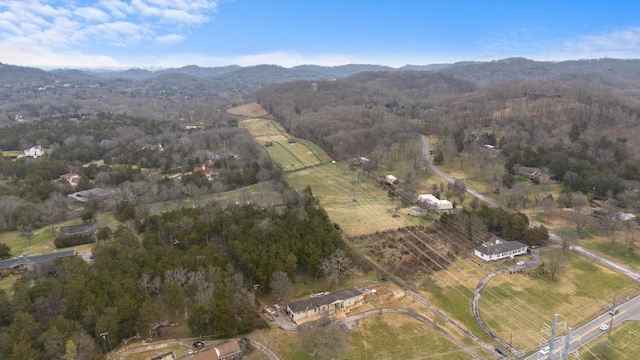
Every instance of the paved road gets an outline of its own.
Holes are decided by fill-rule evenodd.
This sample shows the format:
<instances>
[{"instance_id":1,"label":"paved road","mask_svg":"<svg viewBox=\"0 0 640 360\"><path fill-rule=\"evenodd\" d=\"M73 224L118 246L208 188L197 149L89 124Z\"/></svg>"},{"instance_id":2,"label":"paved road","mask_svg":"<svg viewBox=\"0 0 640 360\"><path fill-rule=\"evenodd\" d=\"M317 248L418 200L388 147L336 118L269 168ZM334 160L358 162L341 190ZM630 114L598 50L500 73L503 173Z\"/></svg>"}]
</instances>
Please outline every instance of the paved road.
<instances>
[{"instance_id":1,"label":"paved road","mask_svg":"<svg viewBox=\"0 0 640 360\"><path fill-rule=\"evenodd\" d=\"M635 280L640 284L640 272L632 269L608 259L581 246L570 243L570 249L583 256L608 267ZM609 316L606 314L596 318L579 328L575 330L576 337L580 337L581 341L577 342L571 341L571 345L577 349L581 346L599 335L599 327L603 321L603 316ZM614 317L613 327L625 320L640 320L638 316L640 313L640 296L631 299L627 299L620 306L622 312ZM456 179L443 172L433 164L429 150L428 136L421 135L422 149L426 165L433 173L450 183L454 183ZM492 207L501 207L501 206L475 190L465 187L467 192ZM556 243L562 244L562 239L556 234L549 232L549 238ZM496 336L493 332L485 330L493 339L504 346L505 341ZM537 359L538 353L535 353L526 359ZM505 211L513 212L514 210L502 207ZM629 312L625 317L622 308ZM554 349L558 350L560 346L554 344ZM532 221L530 226L539 226ZM546 357L540 356L541 359ZM482 323L478 324L482 327Z\"/></svg>"},{"instance_id":2,"label":"paved road","mask_svg":"<svg viewBox=\"0 0 640 360\"><path fill-rule=\"evenodd\" d=\"M612 317L609 313L602 314L578 328L572 331L570 345L569 349L570 353L596 339L601 340L607 337L609 332L600 330L599 327L604 324L616 326L626 321L640 321L640 295L633 298L627 299L620 305L618 306L619 312ZM565 341L563 336L554 342L554 350L552 360L561 359L565 348ZM543 356L537 352L525 358L525 360L548 359L550 356Z\"/></svg>"}]
</instances>

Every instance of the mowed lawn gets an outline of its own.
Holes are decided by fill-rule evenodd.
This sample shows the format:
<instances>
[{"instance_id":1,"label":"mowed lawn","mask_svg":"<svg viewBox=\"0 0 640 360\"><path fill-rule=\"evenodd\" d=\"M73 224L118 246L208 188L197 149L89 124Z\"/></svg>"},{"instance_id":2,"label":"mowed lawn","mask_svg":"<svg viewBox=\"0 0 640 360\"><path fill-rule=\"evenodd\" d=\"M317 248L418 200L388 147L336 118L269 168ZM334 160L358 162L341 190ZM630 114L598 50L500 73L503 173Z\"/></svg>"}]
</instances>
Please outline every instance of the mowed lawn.
<instances>
[{"instance_id":1,"label":"mowed lawn","mask_svg":"<svg viewBox=\"0 0 640 360\"><path fill-rule=\"evenodd\" d=\"M399 217L392 217L394 210L394 201L387 196L387 192L378 188L374 177L367 178L355 170L350 170L346 164L338 163L329 163L285 175L292 188L303 189L310 186L314 195L318 200L320 204L327 212L331 220L339 225L348 236L362 235L412 225L425 224L426 221L418 217L403 215Z\"/></svg>"},{"instance_id":2,"label":"mowed lawn","mask_svg":"<svg viewBox=\"0 0 640 360\"><path fill-rule=\"evenodd\" d=\"M331 160L327 154L318 147L308 141L295 138L289 135L280 123L272 120L257 118L241 121L240 125L246 128L264 148L275 162L279 164L284 171L292 171L329 162Z\"/></svg>"}]
</instances>

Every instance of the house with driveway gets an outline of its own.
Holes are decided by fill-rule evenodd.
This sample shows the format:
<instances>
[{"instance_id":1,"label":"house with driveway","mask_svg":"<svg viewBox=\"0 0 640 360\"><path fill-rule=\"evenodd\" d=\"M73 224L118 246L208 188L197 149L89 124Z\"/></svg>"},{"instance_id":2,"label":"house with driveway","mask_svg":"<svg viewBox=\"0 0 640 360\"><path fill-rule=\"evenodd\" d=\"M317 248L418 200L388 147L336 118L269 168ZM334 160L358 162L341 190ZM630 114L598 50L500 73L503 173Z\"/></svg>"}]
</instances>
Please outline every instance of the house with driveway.
<instances>
[{"instance_id":1,"label":"house with driveway","mask_svg":"<svg viewBox=\"0 0 640 360\"><path fill-rule=\"evenodd\" d=\"M507 258L512 258L519 255L523 255L527 253L528 246L517 241L506 241L494 235L488 242L474 249L474 254L485 261L492 261Z\"/></svg>"},{"instance_id":2,"label":"house with driveway","mask_svg":"<svg viewBox=\"0 0 640 360\"><path fill-rule=\"evenodd\" d=\"M344 310L362 304L363 300L363 294L361 290L355 287L348 288L329 293L314 294L311 297L286 304L286 310L287 314L294 322L298 323L309 320L313 320L323 315L333 315L339 310Z\"/></svg>"}]
</instances>

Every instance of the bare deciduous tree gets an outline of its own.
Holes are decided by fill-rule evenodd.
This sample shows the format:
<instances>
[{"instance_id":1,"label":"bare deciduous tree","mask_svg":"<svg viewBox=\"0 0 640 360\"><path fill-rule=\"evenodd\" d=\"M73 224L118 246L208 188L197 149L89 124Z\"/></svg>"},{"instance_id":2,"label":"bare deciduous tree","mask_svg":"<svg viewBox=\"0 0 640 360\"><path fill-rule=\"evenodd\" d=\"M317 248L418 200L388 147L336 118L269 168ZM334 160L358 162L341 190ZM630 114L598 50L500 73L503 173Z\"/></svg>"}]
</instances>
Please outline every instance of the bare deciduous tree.
<instances>
[{"instance_id":1,"label":"bare deciduous tree","mask_svg":"<svg viewBox=\"0 0 640 360\"><path fill-rule=\"evenodd\" d=\"M300 350L306 355L308 355L315 359L332 359L337 358L348 349L348 335L336 324L331 324L323 326L314 326L314 324L304 324L298 328Z\"/></svg>"},{"instance_id":2,"label":"bare deciduous tree","mask_svg":"<svg viewBox=\"0 0 640 360\"><path fill-rule=\"evenodd\" d=\"M274 295L276 296L277 300L281 300L289 296L293 289L293 284L289 277L287 273L282 271L277 271L272 274L269 285Z\"/></svg>"},{"instance_id":3,"label":"bare deciduous tree","mask_svg":"<svg viewBox=\"0 0 640 360\"><path fill-rule=\"evenodd\" d=\"M554 280L555 276L559 274L563 270L567 260L566 256L564 252L558 251L554 251L549 254L547 265L546 267L550 274L552 280Z\"/></svg>"},{"instance_id":4,"label":"bare deciduous tree","mask_svg":"<svg viewBox=\"0 0 640 360\"><path fill-rule=\"evenodd\" d=\"M336 284L343 278L347 276L351 273L352 269L352 263L351 259L346 256L345 252L341 249L339 249L321 261L319 272L326 281L329 282L335 281Z\"/></svg>"}]
</instances>

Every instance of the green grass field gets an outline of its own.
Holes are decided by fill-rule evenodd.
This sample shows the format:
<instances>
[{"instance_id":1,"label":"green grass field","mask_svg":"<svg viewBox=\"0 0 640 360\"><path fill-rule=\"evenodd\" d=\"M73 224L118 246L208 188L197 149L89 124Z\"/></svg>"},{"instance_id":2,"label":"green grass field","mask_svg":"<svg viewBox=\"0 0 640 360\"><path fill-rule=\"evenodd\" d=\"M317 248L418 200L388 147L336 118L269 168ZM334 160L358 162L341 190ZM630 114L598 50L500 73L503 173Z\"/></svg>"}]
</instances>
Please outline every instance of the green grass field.
<instances>
[{"instance_id":1,"label":"green grass field","mask_svg":"<svg viewBox=\"0 0 640 360\"><path fill-rule=\"evenodd\" d=\"M619 299L638 292L638 286L633 280L613 272L606 268L588 261L574 254L568 253L568 260L565 269L552 280L547 274L534 279L525 273L519 274L505 274L497 276L489 282L483 293L480 308L483 319L491 329L503 339L513 339L513 344L526 352L534 351L538 346L541 337L550 335L541 333L542 325L552 323L554 314L560 314L559 322L567 321L566 326L575 328L597 315L606 311L611 305L614 295ZM542 261L547 260L543 253ZM562 329L558 335L565 334Z\"/></svg>"},{"instance_id":2,"label":"green grass field","mask_svg":"<svg viewBox=\"0 0 640 360\"><path fill-rule=\"evenodd\" d=\"M9 151L1 151L3 157L17 157L23 155L24 155L24 151L20 150L13 150Z\"/></svg>"},{"instance_id":3,"label":"green grass field","mask_svg":"<svg viewBox=\"0 0 640 360\"><path fill-rule=\"evenodd\" d=\"M343 359L357 360L363 359L412 359L421 358L444 359L468 359L469 355L461 351L458 347L424 324L405 316L392 314L384 314L363 319L359 323L359 328L351 332L349 336L351 350Z\"/></svg>"},{"instance_id":4,"label":"green grass field","mask_svg":"<svg viewBox=\"0 0 640 360\"><path fill-rule=\"evenodd\" d=\"M320 204L327 212L332 221L338 223L347 235L361 235L400 227L427 223L423 218L408 216L392 217L394 207L399 205L387 196L387 192L378 188L373 176L367 177L363 174L355 170L350 170L347 163L330 163L286 175L287 180L292 187L300 189L310 186L315 197L319 200Z\"/></svg>"},{"instance_id":5,"label":"green grass field","mask_svg":"<svg viewBox=\"0 0 640 360\"><path fill-rule=\"evenodd\" d=\"M579 354L583 359L590 355L597 356L598 359L617 360L636 359L640 353L640 343L638 339L640 336L640 322L636 321L629 321L613 328L611 338L608 340L606 335L601 336L594 341L579 350Z\"/></svg>"},{"instance_id":6,"label":"green grass field","mask_svg":"<svg viewBox=\"0 0 640 360\"><path fill-rule=\"evenodd\" d=\"M331 161L330 157L316 145L303 139L295 138L286 132L280 123L272 120L259 119L251 119L240 122L241 126L245 127L264 148L275 162L278 163L283 171L293 171ZM270 142L272 146L264 146ZM293 143L288 142L293 139Z\"/></svg>"}]
</instances>

